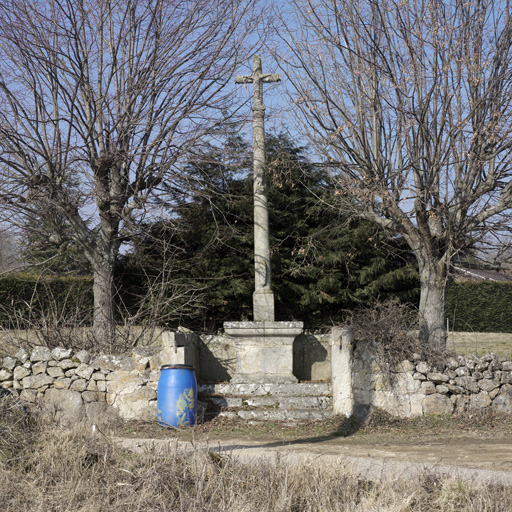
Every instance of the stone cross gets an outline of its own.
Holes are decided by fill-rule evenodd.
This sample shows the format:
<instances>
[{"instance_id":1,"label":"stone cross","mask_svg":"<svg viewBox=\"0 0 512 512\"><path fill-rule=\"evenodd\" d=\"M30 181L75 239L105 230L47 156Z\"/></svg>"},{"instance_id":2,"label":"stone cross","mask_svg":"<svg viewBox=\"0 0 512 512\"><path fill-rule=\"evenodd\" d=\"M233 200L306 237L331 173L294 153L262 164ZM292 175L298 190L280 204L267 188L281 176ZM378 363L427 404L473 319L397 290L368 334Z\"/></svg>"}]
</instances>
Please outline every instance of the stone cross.
<instances>
[{"instance_id":1,"label":"stone cross","mask_svg":"<svg viewBox=\"0 0 512 512\"><path fill-rule=\"evenodd\" d=\"M235 77L235 83L240 84L252 83L254 91L253 120L253 177L254 199L254 240L255 290L253 296L253 321L274 321L274 297L271 286L271 270L270 261L268 203L265 168L265 140L264 127L265 107L263 103L263 83L280 82L281 78L279 74L263 74L260 56L255 55L253 59L253 75Z\"/></svg>"}]
</instances>

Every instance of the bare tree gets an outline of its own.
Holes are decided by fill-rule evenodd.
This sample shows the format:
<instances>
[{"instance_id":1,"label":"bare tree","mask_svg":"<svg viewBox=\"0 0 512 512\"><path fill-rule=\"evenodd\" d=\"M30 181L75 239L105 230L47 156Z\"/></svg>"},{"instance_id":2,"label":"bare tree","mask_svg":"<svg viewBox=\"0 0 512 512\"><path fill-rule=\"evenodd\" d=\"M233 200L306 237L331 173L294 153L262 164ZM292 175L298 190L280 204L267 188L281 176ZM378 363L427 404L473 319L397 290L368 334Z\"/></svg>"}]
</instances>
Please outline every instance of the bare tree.
<instances>
[{"instance_id":1,"label":"bare tree","mask_svg":"<svg viewBox=\"0 0 512 512\"><path fill-rule=\"evenodd\" d=\"M121 244L120 230L144 213L152 196L157 195L161 187L183 186L184 179L176 170L184 156L210 129L230 116L230 101L234 71L247 61L248 43L255 43L256 3L248 0L6 0L0 5L0 201L3 205L2 215L12 222L25 225L46 210L56 218L64 218L69 237L81 247L92 267L94 275L94 334L103 342L111 340L114 334L113 265ZM56 231L53 242L61 236Z\"/></svg>"},{"instance_id":2,"label":"bare tree","mask_svg":"<svg viewBox=\"0 0 512 512\"><path fill-rule=\"evenodd\" d=\"M336 177L338 186L332 193L333 200L349 194L359 216L372 219L404 236L417 258L421 283L420 316L420 336L423 343L444 346L446 337L444 325L444 300L450 263L454 255L472 245L481 235L506 229L504 218L512 204L512 51L512 21L509 1L479 0L425 1L399 0L290 0L292 11L280 18L284 26L280 44L285 44L284 69L292 86L293 105L301 126Z\"/></svg>"}]
</instances>

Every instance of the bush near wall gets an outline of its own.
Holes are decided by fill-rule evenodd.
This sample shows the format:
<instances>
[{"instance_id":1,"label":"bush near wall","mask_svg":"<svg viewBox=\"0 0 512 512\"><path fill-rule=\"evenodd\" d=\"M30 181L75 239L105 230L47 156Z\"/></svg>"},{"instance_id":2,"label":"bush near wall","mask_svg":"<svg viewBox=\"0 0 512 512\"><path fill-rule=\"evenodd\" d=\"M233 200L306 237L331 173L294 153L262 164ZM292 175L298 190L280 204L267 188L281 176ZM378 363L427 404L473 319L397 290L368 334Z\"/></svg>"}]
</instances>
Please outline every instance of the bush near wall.
<instances>
[{"instance_id":1,"label":"bush near wall","mask_svg":"<svg viewBox=\"0 0 512 512\"><path fill-rule=\"evenodd\" d=\"M446 315L449 320L450 329L457 331L492 332L512 332L512 283L504 282L454 282L449 286L446 298Z\"/></svg>"},{"instance_id":2,"label":"bush near wall","mask_svg":"<svg viewBox=\"0 0 512 512\"><path fill-rule=\"evenodd\" d=\"M90 322L93 302L92 276L68 276L64 277L42 276L36 276L28 274L19 274L4 277L0 279L0 325L7 328L31 328L45 320L59 323L72 322Z\"/></svg>"}]
</instances>

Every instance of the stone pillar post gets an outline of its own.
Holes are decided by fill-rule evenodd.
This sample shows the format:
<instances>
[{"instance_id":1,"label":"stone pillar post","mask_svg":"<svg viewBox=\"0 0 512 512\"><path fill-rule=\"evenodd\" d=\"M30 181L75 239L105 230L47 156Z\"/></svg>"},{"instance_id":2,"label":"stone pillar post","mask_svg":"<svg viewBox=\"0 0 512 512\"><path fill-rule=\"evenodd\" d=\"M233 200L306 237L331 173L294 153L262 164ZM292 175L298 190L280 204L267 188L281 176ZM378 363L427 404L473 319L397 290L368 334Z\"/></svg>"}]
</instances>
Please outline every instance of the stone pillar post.
<instances>
[{"instance_id":1,"label":"stone pillar post","mask_svg":"<svg viewBox=\"0 0 512 512\"><path fill-rule=\"evenodd\" d=\"M331 353L333 402L333 410L334 414L343 414L348 417L352 416L354 409L354 402L352 372L352 362L354 338L353 328L347 327L342 328L336 327L331 330Z\"/></svg>"}]
</instances>

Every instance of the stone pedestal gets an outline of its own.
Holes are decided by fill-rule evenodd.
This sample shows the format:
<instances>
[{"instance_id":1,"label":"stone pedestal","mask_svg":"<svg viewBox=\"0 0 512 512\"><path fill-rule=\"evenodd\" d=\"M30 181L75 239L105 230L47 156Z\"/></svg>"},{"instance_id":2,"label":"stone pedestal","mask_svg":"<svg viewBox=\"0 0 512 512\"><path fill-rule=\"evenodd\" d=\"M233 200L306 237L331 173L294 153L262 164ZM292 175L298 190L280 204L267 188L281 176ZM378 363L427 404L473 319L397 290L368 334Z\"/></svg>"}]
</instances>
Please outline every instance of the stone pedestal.
<instances>
[{"instance_id":1,"label":"stone pedestal","mask_svg":"<svg viewBox=\"0 0 512 512\"><path fill-rule=\"evenodd\" d=\"M293 342L296 336L302 333L304 323L298 322L256 321L258 322L224 322L225 333L234 339L236 347L236 373L232 382L257 382L290 383L297 382L297 378L293 374Z\"/></svg>"}]
</instances>

